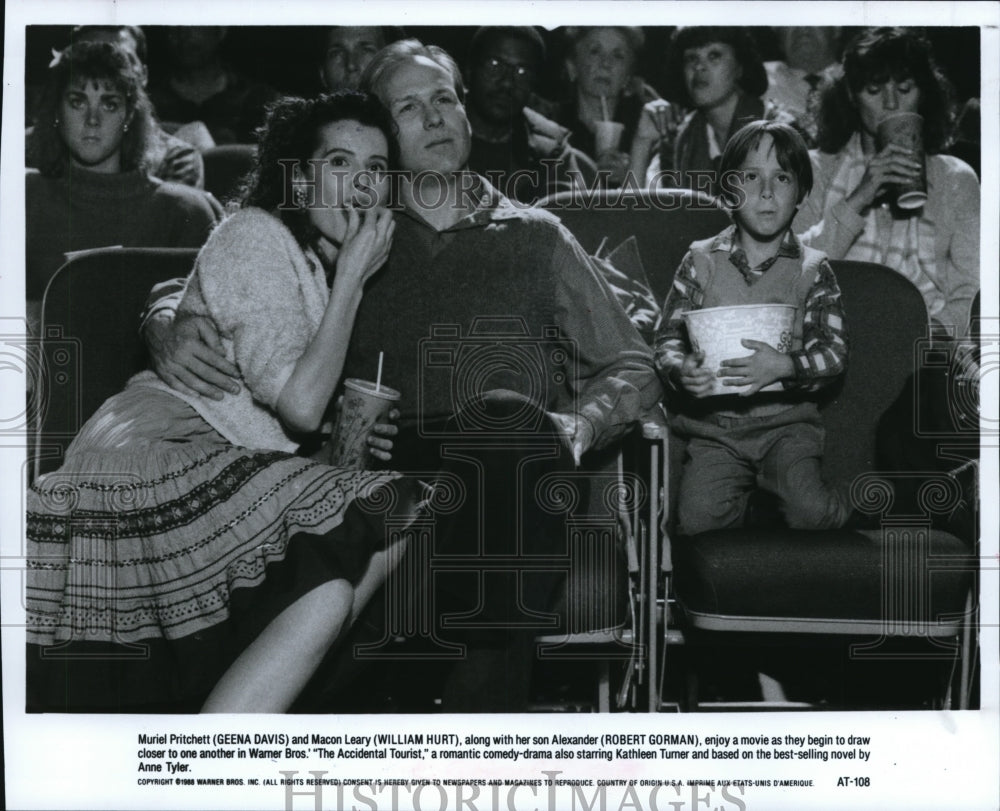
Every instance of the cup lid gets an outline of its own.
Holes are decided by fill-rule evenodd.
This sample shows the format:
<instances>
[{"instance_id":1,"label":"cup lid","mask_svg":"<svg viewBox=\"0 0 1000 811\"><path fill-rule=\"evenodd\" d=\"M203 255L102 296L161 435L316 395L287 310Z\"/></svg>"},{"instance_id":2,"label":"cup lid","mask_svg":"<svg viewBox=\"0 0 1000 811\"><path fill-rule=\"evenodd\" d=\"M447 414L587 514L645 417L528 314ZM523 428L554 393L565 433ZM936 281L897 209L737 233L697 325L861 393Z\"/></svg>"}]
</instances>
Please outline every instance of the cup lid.
<instances>
[{"instance_id":1,"label":"cup lid","mask_svg":"<svg viewBox=\"0 0 1000 811\"><path fill-rule=\"evenodd\" d=\"M344 387L372 396L379 397L389 400L398 400L401 396L400 392L383 384L376 391L376 382L354 378L349 378L344 381Z\"/></svg>"}]
</instances>

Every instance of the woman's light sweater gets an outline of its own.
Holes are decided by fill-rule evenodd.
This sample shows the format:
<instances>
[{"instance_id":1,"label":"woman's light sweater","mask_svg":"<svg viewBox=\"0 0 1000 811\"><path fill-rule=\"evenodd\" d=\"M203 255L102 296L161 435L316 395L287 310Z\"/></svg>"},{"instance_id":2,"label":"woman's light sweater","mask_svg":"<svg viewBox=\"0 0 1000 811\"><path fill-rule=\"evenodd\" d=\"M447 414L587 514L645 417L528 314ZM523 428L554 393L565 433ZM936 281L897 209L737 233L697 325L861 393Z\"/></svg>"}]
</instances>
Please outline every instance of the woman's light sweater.
<instances>
[{"instance_id":1,"label":"woman's light sweater","mask_svg":"<svg viewBox=\"0 0 1000 811\"><path fill-rule=\"evenodd\" d=\"M177 312L178 319L190 314L210 317L218 330L228 359L239 368L241 377L239 394L225 394L221 401L172 391L152 371L139 374L130 383L153 386L170 392L192 405L219 433L238 446L295 452L301 439L285 429L275 411L279 397L296 364L316 334L330 296L324 269L312 252L305 253L286 226L276 217L258 208L246 208L231 215L214 232L199 255Z\"/></svg>"}]
</instances>

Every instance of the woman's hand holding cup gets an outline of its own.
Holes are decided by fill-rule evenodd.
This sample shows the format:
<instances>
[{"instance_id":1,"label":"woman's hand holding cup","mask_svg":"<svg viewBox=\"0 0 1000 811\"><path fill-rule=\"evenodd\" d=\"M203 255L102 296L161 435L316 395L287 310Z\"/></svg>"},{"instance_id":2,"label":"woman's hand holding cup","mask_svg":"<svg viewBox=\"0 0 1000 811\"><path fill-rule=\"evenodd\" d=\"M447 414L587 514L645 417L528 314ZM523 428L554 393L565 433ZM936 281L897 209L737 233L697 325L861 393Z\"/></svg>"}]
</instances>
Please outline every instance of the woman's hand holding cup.
<instances>
[{"instance_id":1,"label":"woman's hand holding cup","mask_svg":"<svg viewBox=\"0 0 1000 811\"><path fill-rule=\"evenodd\" d=\"M896 143L890 142L869 161L860 185L846 200L859 213L864 213L886 189L896 185L909 186L919 181L923 173L923 164L916 153Z\"/></svg>"}]
</instances>

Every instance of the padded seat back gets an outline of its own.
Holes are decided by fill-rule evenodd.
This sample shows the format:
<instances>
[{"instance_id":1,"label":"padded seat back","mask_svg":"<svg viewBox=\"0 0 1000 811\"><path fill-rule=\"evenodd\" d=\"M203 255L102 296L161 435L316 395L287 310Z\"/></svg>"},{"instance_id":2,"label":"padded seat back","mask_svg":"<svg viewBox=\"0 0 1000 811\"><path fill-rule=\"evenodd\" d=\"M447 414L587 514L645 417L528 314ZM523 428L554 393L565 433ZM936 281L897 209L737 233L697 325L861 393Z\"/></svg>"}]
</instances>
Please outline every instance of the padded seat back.
<instances>
[{"instance_id":1,"label":"padded seat back","mask_svg":"<svg viewBox=\"0 0 1000 811\"><path fill-rule=\"evenodd\" d=\"M830 262L841 290L849 340L849 359L847 372L835 389L827 393L823 413L827 438L824 459L824 473L829 481L850 481L863 473L875 470L875 433L879 418L897 398L914 369L921 340L927 337L927 312L922 296L913 284L893 270L878 264L842 260Z\"/></svg>"},{"instance_id":2,"label":"padded seat back","mask_svg":"<svg viewBox=\"0 0 1000 811\"><path fill-rule=\"evenodd\" d=\"M712 236L725 228L731 221L708 195L683 189L634 191L611 190L590 193L578 192L561 192L543 199L535 205L557 215L588 253L593 254L605 238L609 249L614 248L630 236L636 237L643 266L658 304L662 304L669 290L675 272L692 242Z\"/></svg>"},{"instance_id":3,"label":"padded seat back","mask_svg":"<svg viewBox=\"0 0 1000 811\"><path fill-rule=\"evenodd\" d=\"M153 284L189 274L198 249L130 248L99 250L76 257L59 269L49 282L42 303L42 369L36 419L40 429L36 450L36 475L58 468L66 449L81 426L107 398L121 390L127 380L146 366L146 349L139 332L140 316Z\"/></svg>"},{"instance_id":4,"label":"padded seat back","mask_svg":"<svg viewBox=\"0 0 1000 811\"><path fill-rule=\"evenodd\" d=\"M251 144L226 144L210 148L202 153L205 169L205 189L210 192L224 204L237 193L242 180L252 167L256 152L256 146Z\"/></svg>"}]
</instances>

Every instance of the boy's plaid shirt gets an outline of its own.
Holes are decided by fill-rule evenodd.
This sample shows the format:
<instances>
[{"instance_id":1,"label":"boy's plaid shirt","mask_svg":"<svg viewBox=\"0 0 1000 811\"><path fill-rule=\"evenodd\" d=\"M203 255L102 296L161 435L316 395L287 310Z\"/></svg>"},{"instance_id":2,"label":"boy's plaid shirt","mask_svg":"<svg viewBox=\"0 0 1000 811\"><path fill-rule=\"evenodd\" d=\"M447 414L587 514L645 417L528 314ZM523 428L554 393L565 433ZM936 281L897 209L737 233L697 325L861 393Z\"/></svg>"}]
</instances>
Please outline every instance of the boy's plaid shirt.
<instances>
[{"instance_id":1,"label":"boy's plaid shirt","mask_svg":"<svg viewBox=\"0 0 1000 811\"><path fill-rule=\"evenodd\" d=\"M815 391L830 383L846 369L848 354L848 339L839 288L829 263L825 258L818 266L816 275L805 301L803 316L803 348L789 353L795 369L795 377L781 381L786 390ZM680 366L690 347L682 314L686 311L701 308L704 295L690 251L678 269L663 308L656 335L655 356L657 369L664 371ZM730 262L740 271L749 286L761 277L779 257L801 258L803 247L791 230L787 231L775 256L751 269L745 252L738 243L736 226L732 225L714 238L710 250L728 253Z\"/></svg>"}]
</instances>

